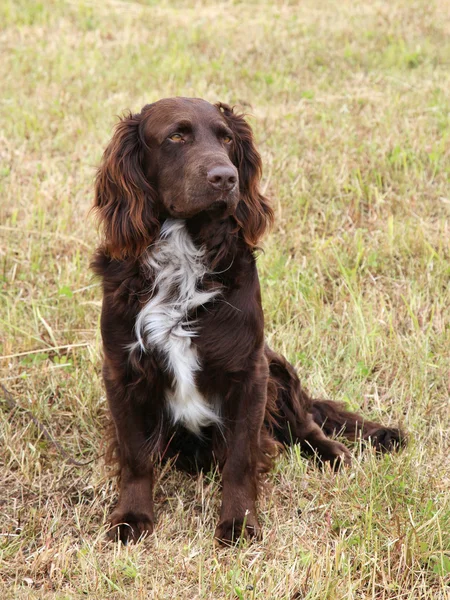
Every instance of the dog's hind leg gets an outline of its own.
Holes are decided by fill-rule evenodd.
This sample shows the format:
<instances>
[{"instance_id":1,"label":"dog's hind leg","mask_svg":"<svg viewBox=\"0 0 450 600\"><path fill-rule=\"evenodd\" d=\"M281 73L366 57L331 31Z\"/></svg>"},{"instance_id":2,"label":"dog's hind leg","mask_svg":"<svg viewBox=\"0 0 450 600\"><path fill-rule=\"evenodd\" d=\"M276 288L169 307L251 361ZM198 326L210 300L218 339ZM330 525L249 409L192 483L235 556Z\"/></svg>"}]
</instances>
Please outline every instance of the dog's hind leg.
<instances>
[{"instance_id":1,"label":"dog's hind leg","mask_svg":"<svg viewBox=\"0 0 450 600\"><path fill-rule=\"evenodd\" d=\"M288 445L299 442L305 451L315 451L323 461L333 461L348 462L351 454L344 445L332 440L328 436L339 435L351 441L356 441L360 438L367 440L379 451L391 451L403 445L406 436L399 429L385 427L377 423L365 420L361 415L347 411L340 403L312 399L301 386L299 379L292 365L283 357L266 346L266 356L268 360L270 373L266 421L279 442Z\"/></svg>"}]
</instances>

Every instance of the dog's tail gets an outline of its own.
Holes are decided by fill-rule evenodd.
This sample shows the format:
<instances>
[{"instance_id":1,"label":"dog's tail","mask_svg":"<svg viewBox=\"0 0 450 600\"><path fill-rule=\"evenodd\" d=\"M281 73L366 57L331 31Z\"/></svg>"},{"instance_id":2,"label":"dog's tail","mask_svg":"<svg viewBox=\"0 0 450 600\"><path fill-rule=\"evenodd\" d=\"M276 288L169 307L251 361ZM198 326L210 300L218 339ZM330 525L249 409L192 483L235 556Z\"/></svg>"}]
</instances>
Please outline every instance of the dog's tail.
<instances>
[{"instance_id":1,"label":"dog's tail","mask_svg":"<svg viewBox=\"0 0 450 600\"><path fill-rule=\"evenodd\" d=\"M268 414L266 418L277 440L283 444L288 445L302 441L305 437L305 428L312 421L321 428L322 432L328 437L336 436L343 437L353 442L363 439L368 441L379 451L391 451L405 444L405 434L398 428L386 427L378 423L364 419L361 415L347 410L343 404L328 400L312 399L301 386L299 379L292 365L284 358L266 347L266 356L268 360L270 373L268 400Z\"/></svg>"}]
</instances>

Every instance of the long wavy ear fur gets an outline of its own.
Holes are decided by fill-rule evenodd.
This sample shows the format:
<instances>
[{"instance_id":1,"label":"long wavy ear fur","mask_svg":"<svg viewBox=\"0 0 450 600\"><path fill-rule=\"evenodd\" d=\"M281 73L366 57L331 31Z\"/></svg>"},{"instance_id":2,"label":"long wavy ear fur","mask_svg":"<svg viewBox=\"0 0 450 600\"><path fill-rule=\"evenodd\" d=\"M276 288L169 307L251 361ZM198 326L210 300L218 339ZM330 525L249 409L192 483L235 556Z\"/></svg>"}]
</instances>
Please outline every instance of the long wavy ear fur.
<instances>
[{"instance_id":1,"label":"long wavy ear fur","mask_svg":"<svg viewBox=\"0 0 450 600\"><path fill-rule=\"evenodd\" d=\"M223 103L218 103L217 106L226 119L229 126L233 132L234 139L233 162L238 169L240 190L241 197L236 212L236 218L248 245L253 248L257 246L266 229L272 225L274 216L268 201L261 193L259 189L259 183L262 172L261 158L254 144L252 130L242 114L236 114L231 107Z\"/></svg>"},{"instance_id":2,"label":"long wavy ear fur","mask_svg":"<svg viewBox=\"0 0 450 600\"><path fill-rule=\"evenodd\" d=\"M146 178L143 171L144 151L144 143L141 137L140 127L142 122L142 114L130 114L124 116L117 125L112 139L106 149L96 177L94 206L103 225L105 237L105 249L112 258L121 259L132 257L137 258L155 238L159 230L159 223L154 213L156 201L156 192Z\"/></svg>"}]
</instances>

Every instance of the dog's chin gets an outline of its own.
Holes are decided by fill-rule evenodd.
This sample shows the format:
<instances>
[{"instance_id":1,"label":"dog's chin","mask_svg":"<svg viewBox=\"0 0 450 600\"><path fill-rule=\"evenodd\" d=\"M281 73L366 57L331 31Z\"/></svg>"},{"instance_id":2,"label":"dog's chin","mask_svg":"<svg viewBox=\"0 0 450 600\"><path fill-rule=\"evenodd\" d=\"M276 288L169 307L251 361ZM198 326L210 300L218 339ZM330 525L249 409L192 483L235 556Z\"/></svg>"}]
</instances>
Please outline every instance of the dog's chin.
<instances>
[{"instance_id":1,"label":"dog's chin","mask_svg":"<svg viewBox=\"0 0 450 600\"><path fill-rule=\"evenodd\" d=\"M211 217L215 217L222 218L233 215L236 209L237 204L233 202L229 202L226 200L216 200L213 204L208 207L205 212L207 212Z\"/></svg>"},{"instance_id":2,"label":"dog's chin","mask_svg":"<svg viewBox=\"0 0 450 600\"><path fill-rule=\"evenodd\" d=\"M202 213L207 213L210 218L225 218L234 214L236 210L238 199L234 194L230 194L218 193L215 197L211 198L192 199L178 206L174 204L169 205L168 210L169 215L173 218L184 219L188 219L196 216Z\"/></svg>"}]
</instances>

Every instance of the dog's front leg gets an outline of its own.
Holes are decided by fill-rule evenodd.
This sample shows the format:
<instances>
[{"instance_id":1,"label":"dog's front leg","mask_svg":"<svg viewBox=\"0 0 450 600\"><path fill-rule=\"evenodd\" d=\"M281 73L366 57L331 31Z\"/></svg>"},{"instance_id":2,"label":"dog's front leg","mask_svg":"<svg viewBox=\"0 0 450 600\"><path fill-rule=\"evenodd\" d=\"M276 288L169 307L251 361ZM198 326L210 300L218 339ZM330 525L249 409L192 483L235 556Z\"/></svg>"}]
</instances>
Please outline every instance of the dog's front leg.
<instances>
[{"instance_id":1,"label":"dog's front leg","mask_svg":"<svg viewBox=\"0 0 450 600\"><path fill-rule=\"evenodd\" d=\"M235 543L241 536L248 538L257 537L261 535L256 512L256 505L259 483L259 474L263 460L261 445L261 431L264 419L267 389L268 369L266 358L262 355L258 359L255 367L250 371L245 373L245 379L238 383L233 384L230 396L227 400L228 415L227 448L226 458L222 472L223 495L219 522L216 529L215 536L218 541L225 544Z\"/></svg>"},{"instance_id":2,"label":"dog's front leg","mask_svg":"<svg viewBox=\"0 0 450 600\"><path fill-rule=\"evenodd\" d=\"M135 541L143 535L152 533L154 524L153 491L153 467L148 450L148 417L146 410L148 398L141 394L138 387L132 388L127 386L125 378L117 368L110 370L105 360L104 373L104 378L110 410L115 425L119 466L120 470L119 475L120 489L118 502L110 517L111 528L108 533L109 539L119 539L124 543L130 540Z\"/></svg>"}]
</instances>

